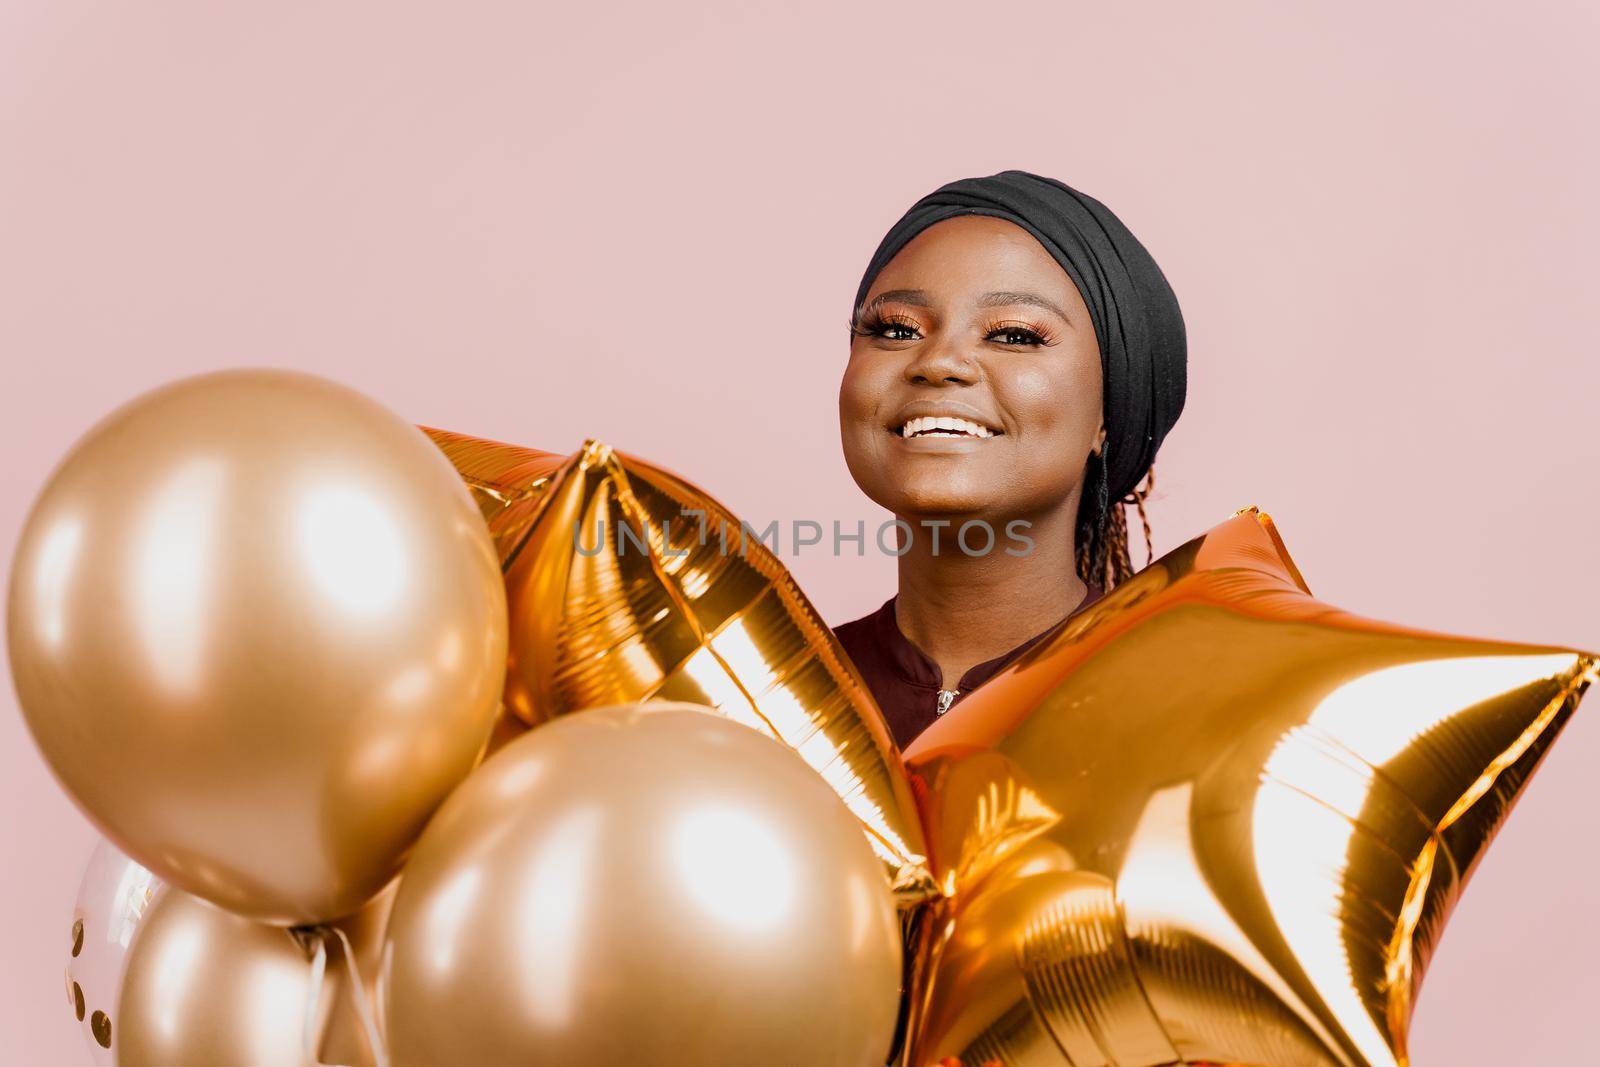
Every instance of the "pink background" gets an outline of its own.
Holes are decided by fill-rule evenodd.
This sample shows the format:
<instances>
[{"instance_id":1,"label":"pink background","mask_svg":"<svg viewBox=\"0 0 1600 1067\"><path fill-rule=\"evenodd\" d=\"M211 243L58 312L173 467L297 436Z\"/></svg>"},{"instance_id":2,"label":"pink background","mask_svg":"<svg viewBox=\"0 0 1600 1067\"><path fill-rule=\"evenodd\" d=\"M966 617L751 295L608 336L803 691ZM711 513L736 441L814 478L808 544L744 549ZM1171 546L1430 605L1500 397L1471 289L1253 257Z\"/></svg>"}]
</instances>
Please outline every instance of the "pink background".
<instances>
[{"instance_id":1,"label":"pink background","mask_svg":"<svg viewBox=\"0 0 1600 1067\"><path fill-rule=\"evenodd\" d=\"M1597 18L1592 2L1110 4L699 4L87 3L82 0L11 0L0 11L0 549L8 561L25 509L56 459L103 412L157 383L210 368L259 363L315 370L363 389L414 421L565 451L594 435L683 471L753 520L882 518L853 487L838 451L835 401L849 300L874 243L913 198L950 178L1019 166L1062 178L1107 201L1150 246L1183 301L1192 338L1189 407L1161 456L1154 512L1158 552L1252 502L1272 513L1317 594L1370 615L1464 633L1600 647L1595 539L1600 317L1595 314ZM1591 1050L1600 974L1598 704L1576 719L1477 875L1435 960L1416 1021L1417 1064L1552 1064ZM92 838L8 707L0 716L0 1061L51 1065L87 1062L61 992L73 896ZM790 563L831 621L865 613L893 591L890 559L829 558L814 548Z\"/></svg>"}]
</instances>

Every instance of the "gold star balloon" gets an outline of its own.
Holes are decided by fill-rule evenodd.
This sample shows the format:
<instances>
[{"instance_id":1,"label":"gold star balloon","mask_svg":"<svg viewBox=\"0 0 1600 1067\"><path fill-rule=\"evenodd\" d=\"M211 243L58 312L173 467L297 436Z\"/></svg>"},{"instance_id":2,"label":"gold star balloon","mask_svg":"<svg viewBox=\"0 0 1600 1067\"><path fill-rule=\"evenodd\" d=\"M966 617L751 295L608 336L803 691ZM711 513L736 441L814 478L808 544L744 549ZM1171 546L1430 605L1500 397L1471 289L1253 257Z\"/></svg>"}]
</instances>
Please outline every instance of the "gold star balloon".
<instances>
[{"instance_id":1,"label":"gold star balloon","mask_svg":"<svg viewBox=\"0 0 1600 1067\"><path fill-rule=\"evenodd\" d=\"M567 458L561 454L484 440L439 429L420 427L455 466L488 525L502 561L506 560L523 536L545 490Z\"/></svg>"},{"instance_id":2,"label":"gold star balloon","mask_svg":"<svg viewBox=\"0 0 1600 1067\"><path fill-rule=\"evenodd\" d=\"M512 629L504 702L529 725L588 708L657 699L708 705L793 747L827 782L861 822L904 908L931 894L918 818L900 755L865 684L787 570L752 530L704 492L665 470L592 440L570 458L428 429L472 488L502 557Z\"/></svg>"},{"instance_id":3,"label":"gold star balloon","mask_svg":"<svg viewBox=\"0 0 1600 1067\"><path fill-rule=\"evenodd\" d=\"M924 733L907 753L943 898L933 905L911 1012L907 1063L922 1067L956 1056L969 1065L1112 1067L1228 1063L1281 1067L1396 1067L1407 1063L1407 1032L1421 978L1455 900L1516 798L1596 674L1596 657L1578 651L1434 634L1359 618L1313 599L1266 515L1251 508L1162 558L1047 638Z\"/></svg>"}]
</instances>

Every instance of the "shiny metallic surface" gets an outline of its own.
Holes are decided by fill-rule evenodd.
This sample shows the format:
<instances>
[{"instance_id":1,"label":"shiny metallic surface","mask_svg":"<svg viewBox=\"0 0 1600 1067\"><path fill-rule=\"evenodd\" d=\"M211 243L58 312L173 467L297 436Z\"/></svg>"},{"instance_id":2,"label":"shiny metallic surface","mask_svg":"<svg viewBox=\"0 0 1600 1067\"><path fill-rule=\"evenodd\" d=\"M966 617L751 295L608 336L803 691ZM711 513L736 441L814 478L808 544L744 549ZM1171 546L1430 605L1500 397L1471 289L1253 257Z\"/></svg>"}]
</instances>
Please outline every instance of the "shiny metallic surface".
<instances>
[{"instance_id":1,"label":"shiny metallic surface","mask_svg":"<svg viewBox=\"0 0 1600 1067\"><path fill-rule=\"evenodd\" d=\"M313 989L313 971L306 950L288 930L235 916L183 892L169 889L156 900L132 944L114 1031L118 1067L319 1067L324 1064L370 1067L376 1062L364 1036L352 988L337 939L330 939L327 967L315 1024L315 1060L305 1057L303 1039L306 1002ZM395 893L391 887L340 926L351 939L365 988L360 994L372 1002L383 930Z\"/></svg>"},{"instance_id":2,"label":"shiny metallic surface","mask_svg":"<svg viewBox=\"0 0 1600 1067\"><path fill-rule=\"evenodd\" d=\"M432 811L476 763L490 734L504 673L506 622L501 569L479 510L451 466L425 436L380 405L338 384L290 371L249 370L187 378L141 397L110 415L85 435L54 472L27 520L15 555L9 598L9 651L20 702L35 740L67 790L108 838L165 881L250 917L284 924L321 921L353 913L389 880Z\"/></svg>"},{"instance_id":3,"label":"shiny metallic surface","mask_svg":"<svg viewBox=\"0 0 1600 1067\"><path fill-rule=\"evenodd\" d=\"M732 719L765 732L796 750L823 777L859 819L906 908L932 895L917 817L899 754L862 679L780 561L720 503L671 473L592 441L556 469L549 454L429 429L478 496L504 561L511 629L505 704L528 724L587 708L656 698L711 705Z\"/></svg>"},{"instance_id":4,"label":"shiny metallic surface","mask_svg":"<svg viewBox=\"0 0 1600 1067\"><path fill-rule=\"evenodd\" d=\"M1356 617L1312 599L1266 515L1251 508L1161 559L1069 623L927 730L906 755L926 807L934 869L948 895L932 909L936 935L923 947L907 1062L918 1067L955 1055L967 1063L1136 1067L1211 1062L1297 1067L1396 1067L1407 1063L1407 1027L1428 960L1468 876L1597 671L1592 654L1429 633Z\"/></svg>"},{"instance_id":5,"label":"shiny metallic surface","mask_svg":"<svg viewBox=\"0 0 1600 1067\"><path fill-rule=\"evenodd\" d=\"M539 726L501 748L456 791L424 833L407 867L390 922L380 986L394 1067L516 1067L533 1062L588 1067L681 1064L699 1067L867 1067L887 1060L898 1010L901 958L897 913L878 860L848 811L802 759L767 737L701 707L654 701L644 705L594 709Z\"/></svg>"},{"instance_id":6,"label":"shiny metallic surface","mask_svg":"<svg viewBox=\"0 0 1600 1067\"><path fill-rule=\"evenodd\" d=\"M431 427L419 427L449 459L468 488L484 519L490 526L498 554L504 559L516 548L538 508L538 502L568 458L561 454L489 441Z\"/></svg>"}]
</instances>

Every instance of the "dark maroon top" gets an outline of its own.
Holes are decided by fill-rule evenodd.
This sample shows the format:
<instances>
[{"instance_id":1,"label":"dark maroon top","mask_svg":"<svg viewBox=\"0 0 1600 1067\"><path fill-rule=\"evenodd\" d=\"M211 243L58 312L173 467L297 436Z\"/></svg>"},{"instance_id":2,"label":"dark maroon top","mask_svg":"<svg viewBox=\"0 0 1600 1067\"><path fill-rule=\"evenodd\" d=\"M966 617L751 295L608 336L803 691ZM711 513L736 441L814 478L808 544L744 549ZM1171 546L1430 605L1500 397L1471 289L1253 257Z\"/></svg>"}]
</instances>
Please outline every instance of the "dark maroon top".
<instances>
[{"instance_id":1,"label":"dark maroon top","mask_svg":"<svg viewBox=\"0 0 1600 1067\"><path fill-rule=\"evenodd\" d=\"M937 664L900 631L895 611L896 597L892 597L875 612L834 628L833 632L865 680L882 711L896 743L903 749L942 714L941 707L942 676ZM979 664L964 673L945 711L998 673L1059 626L1060 622L1002 655ZM1102 588L1090 582L1087 595L1067 618L1078 613L1101 596Z\"/></svg>"}]
</instances>

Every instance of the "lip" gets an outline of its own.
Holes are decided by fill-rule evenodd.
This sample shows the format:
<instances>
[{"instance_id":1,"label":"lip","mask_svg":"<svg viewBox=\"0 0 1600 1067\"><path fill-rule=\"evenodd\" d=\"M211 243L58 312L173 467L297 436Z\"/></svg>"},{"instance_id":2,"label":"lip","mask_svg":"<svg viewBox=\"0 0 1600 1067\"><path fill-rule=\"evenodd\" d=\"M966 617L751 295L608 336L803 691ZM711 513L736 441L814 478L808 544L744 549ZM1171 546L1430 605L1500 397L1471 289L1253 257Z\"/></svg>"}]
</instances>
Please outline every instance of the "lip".
<instances>
[{"instance_id":1,"label":"lip","mask_svg":"<svg viewBox=\"0 0 1600 1067\"><path fill-rule=\"evenodd\" d=\"M996 437L984 438L961 436L927 435L909 438L902 437L897 433L890 433L895 445L915 452L939 454L964 453L973 451L993 441Z\"/></svg>"},{"instance_id":2,"label":"lip","mask_svg":"<svg viewBox=\"0 0 1600 1067\"><path fill-rule=\"evenodd\" d=\"M945 416L960 418L982 425L994 436L990 438L938 438L942 441L969 441L976 443L1004 435L1005 431L998 420L967 404L955 401L926 399L911 402L901 407L885 427L887 431L897 438L908 443L929 441L927 437L912 438L908 439L900 437L900 428L912 418Z\"/></svg>"}]
</instances>

